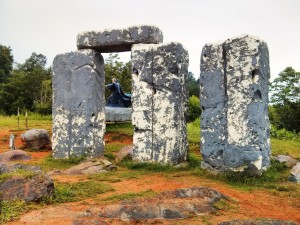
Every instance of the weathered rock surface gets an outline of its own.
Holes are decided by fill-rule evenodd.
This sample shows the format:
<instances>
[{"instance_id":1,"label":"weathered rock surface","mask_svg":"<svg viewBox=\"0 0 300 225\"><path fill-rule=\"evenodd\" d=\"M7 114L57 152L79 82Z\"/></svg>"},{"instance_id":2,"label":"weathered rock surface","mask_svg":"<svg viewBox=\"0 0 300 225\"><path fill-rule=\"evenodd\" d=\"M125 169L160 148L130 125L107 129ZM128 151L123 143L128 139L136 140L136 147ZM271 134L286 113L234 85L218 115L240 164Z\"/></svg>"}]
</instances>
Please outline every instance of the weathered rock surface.
<instances>
[{"instance_id":1,"label":"weathered rock surface","mask_svg":"<svg viewBox=\"0 0 300 225\"><path fill-rule=\"evenodd\" d=\"M292 169L290 172L291 175L290 180L294 182L300 183L300 162L297 162L297 163Z\"/></svg>"},{"instance_id":2,"label":"weathered rock surface","mask_svg":"<svg viewBox=\"0 0 300 225\"><path fill-rule=\"evenodd\" d=\"M87 161L80 164L72 167L62 172L64 174L72 175L83 174L90 174L103 172L112 171L117 169L117 167L112 164L112 163L105 159L99 159L99 160L92 162L94 161Z\"/></svg>"},{"instance_id":3,"label":"weathered rock surface","mask_svg":"<svg viewBox=\"0 0 300 225\"><path fill-rule=\"evenodd\" d=\"M187 148L188 150L186 123L187 103L187 84L186 82L188 70L188 53L181 44L172 42L171 43L155 44L137 44L132 46L132 66L133 70L132 79L132 104L133 108L132 123L135 128L133 138L133 159L139 161L145 161L175 164L179 163L187 159Z\"/></svg>"},{"instance_id":4,"label":"weathered rock surface","mask_svg":"<svg viewBox=\"0 0 300 225\"><path fill-rule=\"evenodd\" d=\"M192 188L186 188L163 192L157 197L140 200L122 201L122 203L113 205L103 206L100 210L99 216L105 218L119 218L125 221L133 219L171 219L186 218L194 214L200 214L212 212L214 209L213 204L217 201L223 198L221 194L216 191L215 190L201 187L196 187Z\"/></svg>"},{"instance_id":5,"label":"weathered rock surface","mask_svg":"<svg viewBox=\"0 0 300 225\"><path fill-rule=\"evenodd\" d=\"M225 222L220 223L217 225L297 225L297 223L286 221L278 220L266 219L263 219L259 220L236 220Z\"/></svg>"},{"instance_id":6,"label":"weathered rock surface","mask_svg":"<svg viewBox=\"0 0 300 225\"><path fill-rule=\"evenodd\" d=\"M133 148L133 146L131 145L127 145L129 146L125 146L122 148L121 149L116 155L115 161L117 164L123 160L125 158L132 158Z\"/></svg>"},{"instance_id":7,"label":"weathered rock surface","mask_svg":"<svg viewBox=\"0 0 300 225\"><path fill-rule=\"evenodd\" d=\"M41 201L43 198L53 196L54 194L54 185L52 180L47 174L39 173L31 178L27 178L15 177L9 178L3 182L0 183L0 200L13 200L16 198L22 199L27 202L30 201Z\"/></svg>"},{"instance_id":8,"label":"weathered rock surface","mask_svg":"<svg viewBox=\"0 0 300 225\"><path fill-rule=\"evenodd\" d=\"M295 159L294 159L288 155L277 155L279 156L275 157L276 160L282 163L285 163L287 167L292 167L296 165L297 164L297 160Z\"/></svg>"},{"instance_id":9,"label":"weathered rock surface","mask_svg":"<svg viewBox=\"0 0 300 225\"><path fill-rule=\"evenodd\" d=\"M12 150L0 154L0 163L4 163L12 161L26 161L31 159L31 156L27 153L25 151L19 150Z\"/></svg>"},{"instance_id":10,"label":"weathered rock surface","mask_svg":"<svg viewBox=\"0 0 300 225\"><path fill-rule=\"evenodd\" d=\"M110 107L105 107L105 118L106 122L118 122L131 121L132 112L132 108L128 108Z\"/></svg>"},{"instance_id":11,"label":"weathered rock surface","mask_svg":"<svg viewBox=\"0 0 300 225\"><path fill-rule=\"evenodd\" d=\"M204 161L202 166L215 171L247 171L254 174L259 174L270 165L270 160L269 158L270 150L268 108L268 81L270 76L269 63L269 54L267 44L258 38L247 35L243 35L227 40L222 43L210 44L206 44L202 50L201 61L200 88L200 100L202 109L201 122L201 151Z\"/></svg>"},{"instance_id":12,"label":"weathered rock surface","mask_svg":"<svg viewBox=\"0 0 300 225\"><path fill-rule=\"evenodd\" d=\"M35 166L20 164L7 164L3 163L2 165L0 162L0 174L6 173L13 172L17 170L22 170L34 172L40 172L42 171L40 167L39 166Z\"/></svg>"},{"instance_id":13,"label":"weathered rock surface","mask_svg":"<svg viewBox=\"0 0 300 225\"><path fill-rule=\"evenodd\" d=\"M53 76L52 80L53 90L53 136L52 145L54 158L68 158L71 156L77 156L86 155L90 157L96 157L103 154L104 148L105 118L105 100L104 93L105 87L104 64L102 55L92 50L82 50L80 51L57 55L54 60L53 65Z\"/></svg>"},{"instance_id":14,"label":"weathered rock surface","mask_svg":"<svg viewBox=\"0 0 300 225\"><path fill-rule=\"evenodd\" d=\"M89 31L78 34L77 39L77 45L78 49L93 49L98 51L102 53L109 52L117 52L130 51L133 44L143 43L146 44L157 44L163 42L163 36L162 32L158 27L152 26L143 25L141 26L134 26L123 29L117 29L98 31Z\"/></svg>"},{"instance_id":15,"label":"weathered rock surface","mask_svg":"<svg viewBox=\"0 0 300 225\"><path fill-rule=\"evenodd\" d=\"M35 150L39 150L48 145L51 143L50 140L48 133L45 129L31 129L22 134L21 135L21 139L25 144L25 148L27 148Z\"/></svg>"}]
</instances>

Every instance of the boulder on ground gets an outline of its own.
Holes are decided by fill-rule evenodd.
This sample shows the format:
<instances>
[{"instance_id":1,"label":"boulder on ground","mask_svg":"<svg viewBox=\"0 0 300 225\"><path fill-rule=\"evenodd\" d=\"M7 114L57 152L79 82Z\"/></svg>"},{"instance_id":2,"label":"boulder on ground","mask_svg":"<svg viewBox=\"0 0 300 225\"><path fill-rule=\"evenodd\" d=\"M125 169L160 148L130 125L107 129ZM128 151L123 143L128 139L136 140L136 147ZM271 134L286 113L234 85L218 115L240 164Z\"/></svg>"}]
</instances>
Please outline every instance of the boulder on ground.
<instances>
[{"instance_id":1,"label":"boulder on ground","mask_svg":"<svg viewBox=\"0 0 300 225\"><path fill-rule=\"evenodd\" d=\"M300 162L297 162L297 163L292 169L290 172L291 176L290 175L290 180L294 182L300 183Z\"/></svg>"},{"instance_id":2,"label":"boulder on ground","mask_svg":"<svg viewBox=\"0 0 300 225\"><path fill-rule=\"evenodd\" d=\"M48 133L45 129L32 129L27 131L21 135L21 139L25 144L25 148L27 148L35 150L39 150L46 146L50 144L50 139Z\"/></svg>"},{"instance_id":3,"label":"boulder on ground","mask_svg":"<svg viewBox=\"0 0 300 225\"><path fill-rule=\"evenodd\" d=\"M279 156L275 157L276 160L282 163L284 163L288 166L286 167L292 167L296 165L297 164L297 160L288 155L277 155Z\"/></svg>"},{"instance_id":4,"label":"boulder on ground","mask_svg":"<svg viewBox=\"0 0 300 225\"><path fill-rule=\"evenodd\" d=\"M278 220L266 219L262 219L260 220L235 220L226 222L222 222L217 225L297 225L297 224L293 222Z\"/></svg>"},{"instance_id":5,"label":"boulder on ground","mask_svg":"<svg viewBox=\"0 0 300 225\"><path fill-rule=\"evenodd\" d=\"M0 183L0 201L7 200L21 199L27 202L32 201L37 202L41 200L46 197L50 197L54 195L54 184L52 178L47 175L43 173L39 173L31 178L21 177L11 177Z\"/></svg>"},{"instance_id":6,"label":"boulder on ground","mask_svg":"<svg viewBox=\"0 0 300 225\"><path fill-rule=\"evenodd\" d=\"M96 161L92 161L88 160L78 165L72 167L64 171L63 174L72 175L85 174L89 174L98 173L116 170L118 168L112 164L112 163L105 159L99 159Z\"/></svg>"},{"instance_id":7,"label":"boulder on ground","mask_svg":"<svg viewBox=\"0 0 300 225\"><path fill-rule=\"evenodd\" d=\"M172 219L187 218L193 215L197 215L211 212L215 210L213 206L215 202L223 198L222 194L212 189L201 187L194 187L192 188L184 188L171 191L162 192L159 196L151 198L124 201L119 204L104 206L100 209L99 216L103 218L117 218L122 220L149 219Z\"/></svg>"},{"instance_id":8,"label":"boulder on ground","mask_svg":"<svg viewBox=\"0 0 300 225\"><path fill-rule=\"evenodd\" d=\"M12 150L0 154L0 163L6 163L12 161L23 161L30 160L31 158L31 156L27 153L25 151L19 150Z\"/></svg>"},{"instance_id":9,"label":"boulder on ground","mask_svg":"<svg viewBox=\"0 0 300 225\"><path fill-rule=\"evenodd\" d=\"M131 159L132 157L133 147L132 145L129 145L125 146L122 148L121 149L116 155L115 161L117 164L121 162L124 158L129 158Z\"/></svg>"}]
</instances>

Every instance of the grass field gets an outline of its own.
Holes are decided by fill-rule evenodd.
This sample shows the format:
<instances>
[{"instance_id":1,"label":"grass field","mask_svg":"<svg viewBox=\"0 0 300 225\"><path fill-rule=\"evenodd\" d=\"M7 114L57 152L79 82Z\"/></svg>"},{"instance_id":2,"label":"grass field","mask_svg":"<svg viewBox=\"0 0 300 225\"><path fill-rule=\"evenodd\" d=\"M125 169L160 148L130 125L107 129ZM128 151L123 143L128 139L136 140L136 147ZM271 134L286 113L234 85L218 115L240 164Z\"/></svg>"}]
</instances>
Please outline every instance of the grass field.
<instances>
[{"instance_id":1,"label":"grass field","mask_svg":"<svg viewBox=\"0 0 300 225\"><path fill-rule=\"evenodd\" d=\"M3 223L17 218L23 213L38 208L44 208L50 205L62 204L68 202L84 201L92 198L94 203L101 204L112 203L123 200L135 198L142 198L156 195L163 188L171 188L180 181L184 184L195 185L195 182L208 187L222 187L222 191L230 190L229 195L233 191L250 195L257 190L266 194L266 201L273 196L277 196L288 199L293 198L293 206L300 209L300 186L294 183L288 182L289 170L285 165L272 160L272 166L260 177L242 177L235 174L224 174L214 175L200 168L201 155L199 151L200 137L200 133L199 120L188 124L189 156L189 167L178 169L168 165L162 165L150 163L138 163L126 160L119 164L117 172L112 172L83 176L70 181L65 177L60 176L54 177L56 199L45 199L45 201L37 204L33 203L27 204L19 199L12 202L2 202L0 219ZM132 140L133 128L130 123L107 124L106 132L109 137L105 147L105 154L113 162L116 152L125 145L124 141ZM272 155L283 154L288 154L300 160L300 139L288 140L280 140L271 138L272 151ZM44 170L49 171L53 169L63 169L68 168L81 162L85 158L74 158L66 160L57 160L48 156L32 164L41 166ZM43 128L51 131L51 117L44 117L33 115L29 117L29 128ZM17 117L0 117L0 130L17 130ZM233 212L227 203L221 202L217 207L231 214L242 212L238 205L233 207L237 208ZM213 224L218 218L211 215L207 217L199 217L200 223L207 224ZM32 175L20 172L10 175L30 176ZM0 181L7 179L8 175L1 175ZM25 118L21 116L20 124L25 124ZM138 186L129 186L136 182ZM26 129L23 125L19 129ZM160 184L159 189L155 186ZM257 216L260 213L258 209Z\"/></svg>"}]
</instances>

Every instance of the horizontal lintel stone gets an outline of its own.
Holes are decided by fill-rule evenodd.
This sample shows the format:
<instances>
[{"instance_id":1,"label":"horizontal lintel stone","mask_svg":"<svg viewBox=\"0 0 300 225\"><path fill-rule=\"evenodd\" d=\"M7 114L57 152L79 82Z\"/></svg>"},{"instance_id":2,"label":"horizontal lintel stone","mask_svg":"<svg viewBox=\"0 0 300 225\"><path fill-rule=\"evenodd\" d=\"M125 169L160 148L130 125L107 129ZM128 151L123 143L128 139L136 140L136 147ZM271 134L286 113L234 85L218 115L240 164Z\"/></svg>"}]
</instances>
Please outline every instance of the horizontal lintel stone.
<instances>
[{"instance_id":1,"label":"horizontal lintel stone","mask_svg":"<svg viewBox=\"0 0 300 225\"><path fill-rule=\"evenodd\" d=\"M162 31L158 28L154 26L144 25L139 26L134 26L123 29L109 29L111 30L106 29L102 31L91 31L83 32L77 35L77 49L93 49L102 53L130 51L133 44L137 44L141 43L146 44L157 44L163 42L163 35Z\"/></svg>"}]
</instances>

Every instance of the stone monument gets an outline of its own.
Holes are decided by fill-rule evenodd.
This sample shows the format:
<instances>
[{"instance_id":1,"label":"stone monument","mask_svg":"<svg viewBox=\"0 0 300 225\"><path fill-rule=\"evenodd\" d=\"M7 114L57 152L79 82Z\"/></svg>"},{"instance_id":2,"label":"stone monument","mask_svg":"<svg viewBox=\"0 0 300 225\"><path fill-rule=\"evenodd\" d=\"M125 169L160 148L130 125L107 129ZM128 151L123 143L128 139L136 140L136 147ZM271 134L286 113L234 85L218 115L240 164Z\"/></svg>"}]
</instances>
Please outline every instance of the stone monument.
<instances>
[{"instance_id":1,"label":"stone monument","mask_svg":"<svg viewBox=\"0 0 300 225\"><path fill-rule=\"evenodd\" d=\"M247 35L242 35L219 43L207 44L203 47L201 58L200 91L200 100L202 109L201 122L201 153L203 157L203 161L202 166L215 171L246 171L252 174L261 174L262 170L266 169L270 163L270 140L269 136L270 130L270 126L268 116L268 82L270 77L269 60L269 54L267 44L259 38Z\"/></svg>"},{"instance_id":2,"label":"stone monument","mask_svg":"<svg viewBox=\"0 0 300 225\"><path fill-rule=\"evenodd\" d=\"M96 157L104 154L105 112L105 104L104 93L105 89L104 62L101 53L110 52L132 51L133 71L133 91L132 96L134 135L134 141L133 160L176 164L187 159L187 137L185 116L187 108L186 78L188 70L188 53L180 43L163 43L163 34L158 27L142 25L130 27L125 29L116 29L100 31L91 31L80 33L77 37L77 43L78 51L59 55L53 61L53 154L54 158L67 158L74 156L86 155L90 157Z\"/></svg>"}]
</instances>

